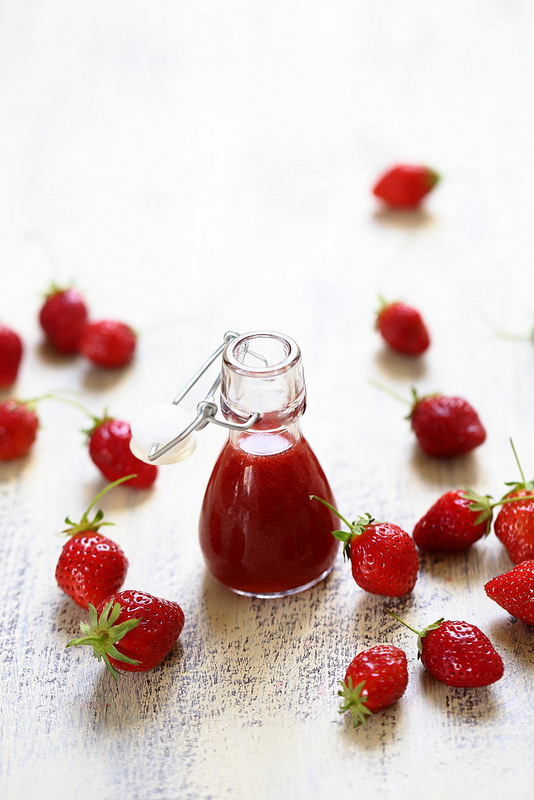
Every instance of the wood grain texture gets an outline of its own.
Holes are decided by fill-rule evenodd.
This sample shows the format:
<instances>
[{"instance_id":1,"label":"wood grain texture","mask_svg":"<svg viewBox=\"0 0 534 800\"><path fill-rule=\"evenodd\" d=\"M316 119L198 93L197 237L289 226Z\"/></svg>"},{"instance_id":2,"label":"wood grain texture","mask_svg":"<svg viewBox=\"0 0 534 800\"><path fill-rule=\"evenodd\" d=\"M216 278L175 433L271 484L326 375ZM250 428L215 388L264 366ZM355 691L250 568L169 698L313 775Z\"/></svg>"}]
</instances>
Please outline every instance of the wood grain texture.
<instances>
[{"instance_id":1,"label":"wood grain texture","mask_svg":"<svg viewBox=\"0 0 534 800\"><path fill-rule=\"evenodd\" d=\"M304 431L326 470L341 511L350 518L369 512L409 530L444 490L466 485L498 497L518 474L509 441L512 436L528 477L534 472L532 301L534 294L532 33L534 10L528 0L446 4L377 2L182 2L123 0L85 4L7 0L0 4L0 261L2 268L0 319L20 331L27 345L15 393L21 399L67 389L94 414L105 408L126 419L151 402L169 401L227 330L281 329L301 344L308 388ZM484 595L484 582L512 565L494 534L455 557L421 555L420 575L412 596L392 601L363 593L340 556L328 581L300 595L275 602L234 597L205 573L196 536L202 494L225 433L210 426L198 436L198 450L188 462L161 469L155 488L143 494L121 486L101 502L131 563L126 585L179 601L187 618L177 649L152 673L123 676L116 684L90 654L65 649L84 615L54 584L64 516L79 516L104 484L87 454L82 433L88 418L76 407L48 399L39 405L41 428L31 456L0 467L0 659L1 663L0 794L6 800L55 797L148 800L269 800L373 797L389 800L417 795L531 798L534 769L531 757L534 645L532 629L512 619ZM93 317L118 316L140 329L139 351L132 366L115 374L94 370L78 358L59 358L43 345L36 314L50 280L72 281L87 295ZM427 677L416 657L416 637L385 613L388 605L417 627L443 616L470 620L489 634L506 663L503 680L483 690L451 689ZM411 387L465 396L477 408L489 434L486 443L468 458L433 462L417 451L404 406L369 380L381 381L409 399ZM383 641L407 651L410 683L403 699L356 730L338 712L337 684L356 652ZM397 160L428 162L444 176L421 212L396 215L378 209L368 190L378 173ZM372 326L379 293L418 305L431 327L432 349L416 362L386 351Z\"/></svg>"}]
</instances>

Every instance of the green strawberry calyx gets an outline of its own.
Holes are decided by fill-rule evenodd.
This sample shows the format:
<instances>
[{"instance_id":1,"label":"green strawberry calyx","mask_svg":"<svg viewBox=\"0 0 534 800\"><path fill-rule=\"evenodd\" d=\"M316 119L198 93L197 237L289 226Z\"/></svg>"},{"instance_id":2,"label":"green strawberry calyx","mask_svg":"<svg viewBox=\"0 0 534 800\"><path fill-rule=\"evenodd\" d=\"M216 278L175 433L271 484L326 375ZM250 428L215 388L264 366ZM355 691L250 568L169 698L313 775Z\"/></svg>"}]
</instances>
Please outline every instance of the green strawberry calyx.
<instances>
[{"instance_id":1,"label":"green strawberry calyx","mask_svg":"<svg viewBox=\"0 0 534 800\"><path fill-rule=\"evenodd\" d=\"M361 682L354 687L352 677L349 676L347 681L339 681L339 685L342 687L337 693L343 700L338 713L343 714L349 711L351 712L354 727L357 727L365 722L368 716L373 713L366 705L369 696L362 693L365 685L365 681Z\"/></svg>"},{"instance_id":2,"label":"green strawberry calyx","mask_svg":"<svg viewBox=\"0 0 534 800\"><path fill-rule=\"evenodd\" d=\"M478 493L467 487L462 492L463 497L470 501L468 508L471 511L478 514L474 522L475 525L485 523L485 536L490 533L493 514L493 509L500 503L496 502L492 502L492 496L488 494L484 495Z\"/></svg>"},{"instance_id":3,"label":"green strawberry calyx","mask_svg":"<svg viewBox=\"0 0 534 800\"><path fill-rule=\"evenodd\" d=\"M418 630L410 625L399 617L392 611L390 609L386 609L387 612L400 623L417 635L418 639L417 641L418 657L420 657L422 653L424 637L430 632L439 628L444 621L444 617L443 617L428 625L421 631Z\"/></svg>"},{"instance_id":4,"label":"green strawberry calyx","mask_svg":"<svg viewBox=\"0 0 534 800\"><path fill-rule=\"evenodd\" d=\"M377 524L377 521L368 513L354 521L350 522L335 508L327 501L315 495L310 495L310 499L319 501L333 512L339 519L346 524L349 529L348 531L336 530L332 531L332 535L338 540L344 544L343 553L344 559L347 560L350 558L350 549L352 541L357 537L362 535L367 527L372 524Z\"/></svg>"},{"instance_id":5,"label":"green strawberry calyx","mask_svg":"<svg viewBox=\"0 0 534 800\"><path fill-rule=\"evenodd\" d=\"M81 432L86 436L86 440L89 441L93 433L102 425L113 420L115 418L109 414L107 406L102 412L101 416L97 416L92 414L86 410L86 412L91 419L92 423L91 427L82 429Z\"/></svg>"},{"instance_id":6,"label":"green strawberry calyx","mask_svg":"<svg viewBox=\"0 0 534 800\"><path fill-rule=\"evenodd\" d=\"M441 174L432 168L426 166L426 178L427 184L429 188L429 191L436 186L436 185L441 179Z\"/></svg>"},{"instance_id":7,"label":"green strawberry calyx","mask_svg":"<svg viewBox=\"0 0 534 800\"><path fill-rule=\"evenodd\" d=\"M117 681L117 672L110 662L109 657L121 662L137 665L139 661L126 656L115 647L116 643L122 639L139 624L140 619L129 619L115 625L121 611L120 603L110 600L104 606L99 617L95 605L88 603L90 623L81 621L80 627L84 637L69 641L66 647L85 645L93 646L93 655L98 661L103 660L113 679Z\"/></svg>"},{"instance_id":8,"label":"green strawberry calyx","mask_svg":"<svg viewBox=\"0 0 534 800\"><path fill-rule=\"evenodd\" d=\"M104 513L100 508L92 519L89 518L90 511L100 498L111 489L120 484L137 477L136 473L121 477L112 483L109 484L95 496L83 514L81 520L77 523L71 520L69 516L65 517L65 522L69 527L60 532L71 536L88 531L97 532L100 527L104 525L115 525L111 522L103 522Z\"/></svg>"}]
</instances>

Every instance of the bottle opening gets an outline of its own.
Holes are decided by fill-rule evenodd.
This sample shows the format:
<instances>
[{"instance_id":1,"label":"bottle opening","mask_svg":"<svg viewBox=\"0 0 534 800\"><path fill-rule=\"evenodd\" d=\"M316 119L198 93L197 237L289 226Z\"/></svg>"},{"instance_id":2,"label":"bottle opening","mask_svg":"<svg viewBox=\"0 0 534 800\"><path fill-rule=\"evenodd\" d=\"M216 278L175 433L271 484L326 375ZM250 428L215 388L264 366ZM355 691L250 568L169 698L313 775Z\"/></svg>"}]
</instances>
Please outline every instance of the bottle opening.
<instances>
[{"instance_id":1,"label":"bottle opening","mask_svg":"<svg viewBox=\"0 0 534 800\"><path fill-rule=\"evenodd\" d=\"M228 366L242 374L251 373L267 373L271 375L279 374L292 368L300 358L300 351L298 345L287 336L273 332L260 331L242 335L228 345L224 359Z\"/></svg>"},{"instance_id":2,"label":"bottle opening","mask_svg":"<svg viewBox=\"0 0 534 800\"><path fill-rule=\"evenodd\" d=\"M293 340L283 334L267 331L257 331L241 335L230 342L224 352L221 389L221 410L226 418L235 421L242 420L257 412L263 416L260 420L253 429L272 430L289 424L303 413L305 406L305 387L300 348Z\"/></svg>"}]
</instances>

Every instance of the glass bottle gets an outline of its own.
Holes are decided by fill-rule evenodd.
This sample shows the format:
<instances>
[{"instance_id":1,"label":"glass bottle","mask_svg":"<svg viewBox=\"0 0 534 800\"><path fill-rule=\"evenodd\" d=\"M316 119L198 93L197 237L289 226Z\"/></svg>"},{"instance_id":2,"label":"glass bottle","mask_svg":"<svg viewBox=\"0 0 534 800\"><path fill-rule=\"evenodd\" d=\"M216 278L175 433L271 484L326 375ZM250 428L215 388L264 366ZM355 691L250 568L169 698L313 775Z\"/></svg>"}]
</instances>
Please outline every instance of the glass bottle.
<instances>
[{"instance_id":1,"label":"glass bottle","mask_svg":"<svg viewBox=\"0 0 534 800\"><path fill-rule=\"evenodd\" d=\"M208 568L218 580L239 594L262 597L278 597L302 591L324 579L332 568L339 544L332 534L337 525L335 515L321 503L310 499L310 494L318 495L334 505L332 493L325 475L315 455L301 432L300 421L306 405L306 394L301 354L298 345L287 336L267 331L259 331L241 335L229 342L222 355L221 410L228 423L244 424L257 411L260 418L247 430L231 430L215 465L207 486L202 506L199 527L200 545Z\"/></svg>"}]
</instances>

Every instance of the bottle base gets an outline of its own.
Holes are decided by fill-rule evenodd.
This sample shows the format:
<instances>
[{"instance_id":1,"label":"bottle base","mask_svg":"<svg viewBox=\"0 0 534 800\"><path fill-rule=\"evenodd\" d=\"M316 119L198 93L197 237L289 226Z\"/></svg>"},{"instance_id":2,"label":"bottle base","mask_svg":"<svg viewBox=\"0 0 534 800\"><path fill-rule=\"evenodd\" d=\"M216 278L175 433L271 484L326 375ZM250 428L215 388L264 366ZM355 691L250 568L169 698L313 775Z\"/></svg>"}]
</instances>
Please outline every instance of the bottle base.
<instances>
[{"instance_id":1,"label":"bottle base","mask_svg":"<svg viewBox=\"0 0 534 800\"><path fill-rule=\"evenodd\" d=\"M297 587L285 590L272 592L250 591L243 590L230 586L226 587L239 596L263 599L272 599L281 598L294 595L305 591L313 587L325 579L329 575L333 568L333 564L318 577L307 583Z\"/></svg>"}]
</instances>

